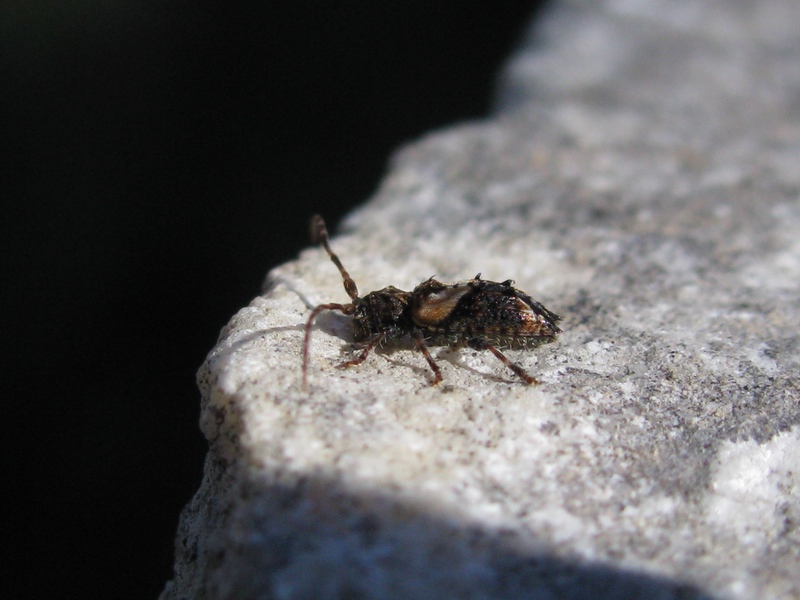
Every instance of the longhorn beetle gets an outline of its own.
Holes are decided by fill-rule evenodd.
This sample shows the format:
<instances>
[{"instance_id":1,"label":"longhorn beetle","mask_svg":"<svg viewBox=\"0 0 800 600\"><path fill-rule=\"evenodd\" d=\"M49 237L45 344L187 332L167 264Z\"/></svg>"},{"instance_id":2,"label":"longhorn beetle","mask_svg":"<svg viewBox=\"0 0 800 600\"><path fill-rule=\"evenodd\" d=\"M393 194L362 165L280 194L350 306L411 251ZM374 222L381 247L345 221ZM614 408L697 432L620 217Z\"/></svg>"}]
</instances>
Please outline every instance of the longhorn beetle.
<instances>
[{"instance_id":1,"label":"longhorn beetle","mask_svg":"<svg viewBox=\"0 0 800 600\"><path fill-rule=\"evenodd\" d=\"M376 346L396 344L400 339L410 335L428 363L434 375L433 386L442 381L442 372L429 352L429 346L468 347L478 350L489 350L526 384L539 383L521 367L508 359L498 348L531 348L554 340L561 331L556 324L561 318L513 286L513 281L495 282L481 279L480 273L474 279L453 283L443 283L431 278L419 284L410 292L390 286L360 297L356 284L330 246L328 233L323 219L315 214L311 222L312 243L321 243L342 275L345 290L351 300L349 304L323 303L312 310L305 327L302 374L304 389L307 382L310 337L314 320L322 311L337 311L352 317L355 345L361 352L356 358L337 365L343 368L361 364Z\"/></svg>"}]
</instances>

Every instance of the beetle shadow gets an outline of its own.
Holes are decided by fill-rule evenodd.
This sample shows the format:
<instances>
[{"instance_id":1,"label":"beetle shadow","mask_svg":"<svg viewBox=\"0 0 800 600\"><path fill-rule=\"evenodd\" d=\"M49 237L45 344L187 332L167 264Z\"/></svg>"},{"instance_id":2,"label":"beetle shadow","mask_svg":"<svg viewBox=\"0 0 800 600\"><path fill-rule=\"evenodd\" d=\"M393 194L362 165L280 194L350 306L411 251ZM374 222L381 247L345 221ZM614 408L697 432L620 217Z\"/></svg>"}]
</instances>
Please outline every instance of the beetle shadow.
<instances>
[{"instance_id":1,"label":"beetle shadow","mask_svg":"<svg viewBox=\"0 0 800 600\"><path fill-rule=\"evenodd\" d=\"M486 379L497 383L514 384L521 384L521 380L515 377L509 378L498 375L499 371L494 371L492 364L495 363L498 368L508 372L508 368L488 351L477 351L466 348L453 349L445 348L438 353L437 359L447 362L455 368L467 371ZM486 359L482 364L480 369L466 364L465 357L463 353L469 351L475 352L475 356Z\"/></svg>"},{"instance_id":2,"label":"beetle shadow","mask_svg":"<svg viewBox=\"0 0 800 600\"><path fill-rule=\"evenodd\" d=\"M425 378L430 385L433 379L433 372L428 365L421 351L417 349L411 339L408 344L396 347L377 349L375 354L379 356L394 366L410 369L416 374ZM461 353L467 349L461 348L452 349L445 347L433 347L431 353L434 360L441 367L441 362L446 362L456 370L462 370L467 371L493 382L511 384L519 383L518 379L509 378L507 379L489 370L490 366L486 366L486 370L481 370L465 364ZM394 358L390 356L398 350L407 350L412 354L406 359ZM448 372L443 370L443 380L439 385L448 384ZM505 369L501 363L487 352L487 357L496 362ZM484 353L478 352L479 357Z\"/></svg>"},{"instance_id":3,"label":"beetle shadow","mask_svg":"<svg viewBox=\"0 0 800 600\"><path fill-rule=\"evenodd\" d=\"M270 273L265 280L261 288L261 294L266 295L270 293L280 286L284 287L298 297L308 310L312 310L317 306L310 301L303 291L298 288L293 279L283 276Z\"/></svg>"},{"instance_id":4,"label":"beetle shadow","mask_svg":"<svg viewBox=\"0 0 800 600\"><path fill-rule=\"evenodd\" d=\"M467 371L487 380L510 385L519 384L519 378L505 377L492 370L492 363L497 363L497 369L507 369L504 365L489 353L471 350L467 348L449 348L445 346L435 346L431 348L433 359L439 364L446 362L455 369ZM432 384L433 372L409 335L390 345L378 346L371 351L365 362L380 358L394 367L408 369L423 381ZM313 349L315 332L321 332L342 341L338 359L340 363L357 358L363 348L354 342L352 328L352 318L337 311L325 311L316 318L312 329L310 345ZM298 332L298 355L302 355L303 336L306 326L306 321L293 325L275 326L257 330L241 337L232 342L229 347L220 350L217 354L217 358L223 358L232 354L256 340L265 338L274 333L287 332ZM486 358L485 364L478 368L466 364L462 353L466 351L475 352L477 356ZM447 384L447 373L443 372L443 384ZM395 356L400 351L406 352L403 358ZM348 368L357 369L363 365L356 365Z\"/></svg>"},{"instance_id":5,"label":"beetle shadow","mask_svg":"<svg viewBox=\"0 0 800 600\"><path fill-rule=\"evenodd\" d=\"M354 341L352 326L352 317L335 310L327 310L316 316L311 332L312 344L315 332L320 331L330 336L335 337L341 340L346 344L353 345ZM304 331L307 323L307 320L300 325L300 329Z\"/></svg>"}]
</instances>

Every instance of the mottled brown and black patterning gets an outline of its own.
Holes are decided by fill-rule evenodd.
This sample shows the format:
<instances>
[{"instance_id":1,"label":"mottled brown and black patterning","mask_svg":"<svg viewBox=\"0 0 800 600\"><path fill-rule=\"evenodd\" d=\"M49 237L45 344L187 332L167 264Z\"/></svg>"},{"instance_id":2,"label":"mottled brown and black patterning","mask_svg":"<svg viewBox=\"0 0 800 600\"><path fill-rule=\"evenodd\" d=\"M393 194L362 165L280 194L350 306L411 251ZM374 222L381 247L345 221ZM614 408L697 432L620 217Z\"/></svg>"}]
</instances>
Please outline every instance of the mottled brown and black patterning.
<instances>
[{"instance_id":1,"label":"mottled brown and black patterning","mask_svg":"<svg viewBox=\"0 0 800 600\"><path fill-rule=\"evenodd\" d=\"M513 287L513 281L495 282L483 280L479 273L474 279L453 283L443 283L431 278L418 285L410 293L391 286L360 297L355 283L331 248L326 227L321 217L315 214L311 222L312 239L322 244L342 275L345 289L352 301L348 304L329 303L316 306L306 323L303 354L303 385L306 386L310 336L314 320L321 311L335 310L353 317L354 340L361 353L355 359L341 363L340 368L361 364L376 346L394 344L410 335L434 372L433 386L443 380L441 372L429 351L428 346L469 347L478 350L489 350L527 384L538 383L536 379L506 357L499 348L531 348L552 341L561 331L557 325L560 317L526 294Z\"/></svg>"}]
</instances>

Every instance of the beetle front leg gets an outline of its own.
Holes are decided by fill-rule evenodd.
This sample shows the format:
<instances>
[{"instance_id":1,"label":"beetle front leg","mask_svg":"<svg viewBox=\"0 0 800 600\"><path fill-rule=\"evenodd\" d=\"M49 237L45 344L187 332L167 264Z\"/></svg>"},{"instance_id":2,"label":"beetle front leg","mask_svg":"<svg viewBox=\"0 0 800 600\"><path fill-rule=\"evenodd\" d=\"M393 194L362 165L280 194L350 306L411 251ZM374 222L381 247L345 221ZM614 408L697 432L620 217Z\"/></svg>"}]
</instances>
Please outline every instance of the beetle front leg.
<instances>
[{"instance_id":1,"label":"beetle front leg","mask_svg":"<svg viewBox=\"0 0 800 600\"><path fill-rule=\"evenodd\" d=\"M369 341L359 356L355 359L347 361L337 365L337 368L347 368L353 366L359 365L365 361L370 351L376 347L383 339L387 333L382 332Z\"/></svg>"}]
</instances>

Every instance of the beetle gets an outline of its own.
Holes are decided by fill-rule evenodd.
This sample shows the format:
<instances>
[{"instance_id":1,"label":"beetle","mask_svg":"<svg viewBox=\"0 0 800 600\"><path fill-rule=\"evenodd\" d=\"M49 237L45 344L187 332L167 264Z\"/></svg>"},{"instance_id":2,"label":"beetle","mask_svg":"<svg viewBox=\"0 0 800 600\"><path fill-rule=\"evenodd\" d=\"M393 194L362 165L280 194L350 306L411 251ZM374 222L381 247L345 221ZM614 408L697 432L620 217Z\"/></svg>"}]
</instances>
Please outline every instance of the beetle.
<instances>
[{"instance_id":1,"label":"beetle","mask_svg":"<svg viewBox=\"0 0 800 600\"><path fill-rule=\"evenodd\" d=\"M526 384L539 384L537 380L503 354L499 348L529 349L554 340L561 331L556 323L562 319L525 293L515 288L512 280L497 282L482 279L480 274L469 280L446 284L429 277L409 292L389 286L361 297L355 282L331 248L327 229L321 216L314 215L311 222L312 243L321 243L341 274L345 291L351 299L350 304L328 303L315 306L305 325L302 374L303 388L307 387L310 337L314 320L322 311L337 311L352 317L355 347L362 350L357 357L340 364L341 368L362 364L374 347L395 345L409 335L435 375L431 385L435 385L444 380L441 371L429 350L429 346L464 347L491 352Z\"/></svg>"}]
</instances>

